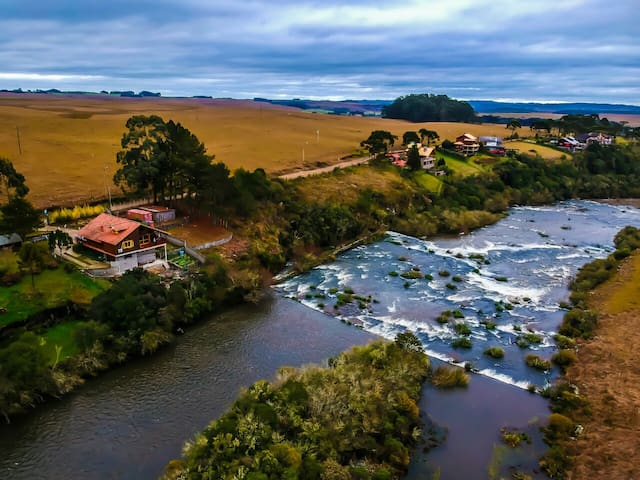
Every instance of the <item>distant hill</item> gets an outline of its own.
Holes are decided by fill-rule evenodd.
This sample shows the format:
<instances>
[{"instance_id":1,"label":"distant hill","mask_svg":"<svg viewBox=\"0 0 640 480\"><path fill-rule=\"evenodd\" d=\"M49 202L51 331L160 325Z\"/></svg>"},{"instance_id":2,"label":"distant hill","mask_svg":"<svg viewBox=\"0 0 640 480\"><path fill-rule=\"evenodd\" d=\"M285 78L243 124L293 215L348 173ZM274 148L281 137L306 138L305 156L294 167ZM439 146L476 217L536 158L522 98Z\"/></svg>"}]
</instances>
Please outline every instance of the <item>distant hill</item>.
<instances>
[{"instance_id":1,"label":"distant hill","mask_svg":"<svg viewBox=\"0 0 640 480\"><path fill-rule=\"evenodd\" d=\"M640 115L640 106L634 105L599 103L547 103L525 102L504 102L484 100L469 100L465 102L470 104L476 113L490 114L497 113L516 113L579 114L604 113L626 115ZM347 100L339 101L299 99L281 99L253 98L254 101L293 107L322 113L343 115L381 116L384 107L392 104L394 100ZM35 93L52 95L69 94L105 95L119 97L160 97L162 94L144 90L137 93L133 91L108 91L104 90L100 92L78 91L63 91L56 89L38 90L25 90L18 89L0 89L0 93L29 94ZM211 99L210 95L195 95L191 98Z\"/></svg>"},{"instance_id":2,"label":"distant hill","mask_svg":"<svg viewBox=\"0 0 640 480\"><path fill-rule=\"evenodd\" d=\"M253 98L254 101L292 107L324 113L340 115L380 116L383 107L392 103L390 100L349 100L339 101L298 99L276 100L261 98Z\"/></svg>"},{"instance_id":3,"label":"distant hill","mask_svg":"<svg viewBox=\"0 0 640 480\"><path fill-rule=\"evenodd\" d=\"M495 113L534 113L573 114L610 113L634 115L640 115L640 106L619 104L595 103L547 103L525 102L503 102L479 100L466 101L473 107L475 112L488 114ZM298 99L276 100L261 98L253 98L257 101L299 108L305 110L311 110L319 112L341 115L352 115L377 116L381 115L383 107L393 104L392 100L352 100L338 101Z\"/></svg>"},{"instance_id":4,"label":"distant hill","mask_svg":"<svg viewBox=\"0 0 640 480\"><path fill-rule=\"evenodd\" d=\"M469 100L468 103L471 104L476 112L489 113L537 113L572 114L611 113L640 115L640 106L618 104L596 103L526 103L486 101L482 100Z\"/></svg>"}]
</instances>

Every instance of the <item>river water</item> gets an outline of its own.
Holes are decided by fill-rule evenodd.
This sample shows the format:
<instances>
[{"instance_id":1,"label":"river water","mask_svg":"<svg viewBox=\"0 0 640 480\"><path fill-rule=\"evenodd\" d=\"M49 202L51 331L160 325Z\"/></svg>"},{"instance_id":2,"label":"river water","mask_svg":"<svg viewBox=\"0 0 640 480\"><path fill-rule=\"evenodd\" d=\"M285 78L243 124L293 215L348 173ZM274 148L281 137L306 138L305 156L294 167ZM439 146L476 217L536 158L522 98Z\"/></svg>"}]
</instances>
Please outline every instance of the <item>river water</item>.
<instances>
[{"instance_id":1,"label":"river water","mask_svg":"<svg viewBox=\"0 0 640 480\"><path fill-rule=\"evenodd\" d=\"M379 335L390 337L405 329L415 331L436 362L472 363L479 373L473 376L468 389L445 392L426 386L421 406L431 420L446 429L447 442L427 454L418 452L410 468L409 479L429 478L438 471L441 479L488 479L488 464L499 457L500 471L508 473L510 464L532 469L541 448L535 419L548 414L545 400L522 389L529 384L542 386L552 379L554 372L536 372L524 366L523 357L532 351L548 359L554 350L551 336L563 315L558 303L567 297L566 282L582 264L611 252L613 235L625 225L640 226L640 210L573 200L549 207L511 209L508 217L496 224L462 237L424 241L391 232L386 240L346 252L337 260L278 286L275 294L257 306L244 306L221 314L188 330L178 343L149 358L136 361L91 380L76 393L43 406L8 425L0 425L0 479L137 479L156 478L170 459L179 457L181 445L229 406L241 388L261 378L272 378L279 366L321 362L352 345L365 343ZM516 457L493 446L499 444L499 428L506 426L531 431L535 447ZM441 310L459 310L471 332L472 349L465 350L451 348L455 321L442 325L435 320ZM433 276L433 280L412 280L388 275L392 270L402 274L414 268ZM523 350L513 342L524 332L535 332L542 341ZM334 309L338 294L348 288L364 299ZM506 357L496 361L481 354L490 344L504 348ZM489 330L479 322L495 322L495 328ZM346 322L362 324L363 330L349 326ZM449 272L448 278L437 274L444 269Z\"/></svg>"}]
</instances>

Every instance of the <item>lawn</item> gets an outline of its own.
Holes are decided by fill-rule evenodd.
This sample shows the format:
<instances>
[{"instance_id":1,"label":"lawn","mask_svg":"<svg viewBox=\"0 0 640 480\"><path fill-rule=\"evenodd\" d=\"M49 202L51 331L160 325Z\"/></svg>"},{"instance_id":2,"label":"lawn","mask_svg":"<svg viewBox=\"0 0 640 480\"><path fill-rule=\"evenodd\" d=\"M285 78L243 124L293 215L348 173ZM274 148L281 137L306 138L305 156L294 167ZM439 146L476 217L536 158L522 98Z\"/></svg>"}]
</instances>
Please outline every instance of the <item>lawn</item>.
<instances>
[{"instance_id":1,"label":"lawn","mask_svg":"<svg viewBox=\"0 0 640 480\"><path fill-rule=\"evenodd\" d=\"M503 145L508 149L513 149L523 154L538 155L544 159L550 161L558 161L565 157L570 156L569 152L563 152L546 146L528 142L518 141L514 142L508 142Z\"/></svg>"},{"instance_id":2,"label":"lawn","mask_svg":"<svg viewBox=\"0 0 640 480\"><path fill-rule=\"evenodd\" d=\"M77 204L106 198L106 181L113 194L119 191L110 181L117 168L115 159L127 119L134 114L155 114L182 123L204 142L209 153L228 165L232 171L240 167L252 170L259 167L274 175L302 168L314 168L319 164L337 164L341 158L353 152L372 130L387 130L401 138L405 131L417 131L422 128L438 131L441 139L452 139L465 132L477 135L506 135L505 125L449 123L444 122L410 123L405 121L366 117L326 115L257 102L240 100L153 98L118 98L93 95L26 95L0 94L0 155L10 159L18 171L25 175L30 190L29 199L39 208L63 204ZM17 149L16 126L20 132L22 153ZM42 167L55 164L55 171Z\"/></svg>"},{"instance_id":3,"label":"lawn","mask_svg":"<svg viewBox=\"0 0 640 480\"><path fill-rule=\"evenodd\" d=\"M43 346L49 359L49 364L52 365L57 361L62 361L69 357L77 354L81 351L74 339L74 333L78 326L85 322L77 320L69 320L49 328L46 332L41 335ZM56 351L56 347L61 348L59 358Z\"/></svg>"},{"instance_id":4,"label":"lawn","mask_svg":"<svg viewBox=\"0 0 640 480\"><path fill-rule=\"evenodd\" d=\"M455 173L462 176L467 176L477 174L483 171L482 167L474 163L472 159L461 160L450 155L445 152L438 152L437 155L438 159L440 158L444 158L446 162L447 167L451 169Z\"/></svg>"},{"instance_id":5,"label":"lawn","mask_svg":"<svg viewBox=\"0 0 640 480\"><path fill-rule=\"evenodd\" d=\"M102 280L94 280L77 271L67 273L61 266L54 270L45 270L35 276L35 293L32 289L31 278L27 273L16 285L0 288L0 307L6 308L6 313L0 315L0 327L15 322L24 320L42 310L62 306L69 301L82 305L89 305L94 297L108 288L109 282Z\"/></svg>"},{"instance_id":6,"label":"lawn","mask_svg":"<svg viewBox=\"0 0 640 480\"><path fill-rule=\"evenodd\" d=\"M426 172L419 171L413 173L413 177L418 184L424 188L438 195L442 191L443 185L442 181L438 178Z\"/></svg>"}]
</instances>

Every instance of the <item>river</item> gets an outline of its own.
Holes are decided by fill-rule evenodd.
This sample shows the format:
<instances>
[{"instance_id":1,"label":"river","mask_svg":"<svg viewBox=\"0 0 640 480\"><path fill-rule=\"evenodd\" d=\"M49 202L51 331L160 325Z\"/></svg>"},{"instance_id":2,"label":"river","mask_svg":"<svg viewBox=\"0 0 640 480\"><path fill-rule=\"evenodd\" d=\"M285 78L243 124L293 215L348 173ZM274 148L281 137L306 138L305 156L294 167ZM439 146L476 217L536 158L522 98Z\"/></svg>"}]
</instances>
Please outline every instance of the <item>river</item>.
<instances>
[{"instance_id":1,"label":"river","mask_svg":"<svg viewBox=\"0 0 640 480\"><path fill-rule=\"evenodd\" d=\"M533 371L523 365L524 354L534 352L548 359L554 351L552 335L563 315L558 303L567 297L566 283L580 265L611 252L613 235L625 225L640 226L640 211L629 207L608 206L592 202L573 201L547 207L517 207L504 220L466 236L426 241L391 233L386 240L346 252L333 262L279 285L274 294L258 305L241 307L215 316L189 330L177 343L150 358L135 361L91 380L74 394L42 406L10 425L0 425L0 478L15 479L137 479L156 478L170 459L179 457L181 445L229 406L241 388L261 378L272 378L279 366L321 362L352 345L365 343L379 335L390 337L407 328L416 332L435 362L472 363L479 373L473 376L468 389L445 392L426 386L421 405L432 421L446 429L447 442L428 453L418 452L410 467L409 479L429 478L439 470L441 480L486 478L492 457L507 474L511 465L532 470L542 445L536 435L538 420L548 413L546 400L523 389L530 384L544 386L557 373ZM534 438L534 446L517 457L494 446L500 444L499 429L504 426L528 430ZM452 349L453 321L443 325L435 319L445 309L459 310L471 332L472 349ZM336 296L347 288L364 299L335 309ZM535 333L541 342L520 349L514 341L525 332ZM503 360L492 360L481 353L489 345L500 346L506 352ZM413 270L434 276L432 280L396 277L388 274ZM362 324L363 330L349 326L346 322ZM486 329L487 322L495 323L495 328ZM437 272L448 270L447 278Z\"/></svg>"}]
</instances>

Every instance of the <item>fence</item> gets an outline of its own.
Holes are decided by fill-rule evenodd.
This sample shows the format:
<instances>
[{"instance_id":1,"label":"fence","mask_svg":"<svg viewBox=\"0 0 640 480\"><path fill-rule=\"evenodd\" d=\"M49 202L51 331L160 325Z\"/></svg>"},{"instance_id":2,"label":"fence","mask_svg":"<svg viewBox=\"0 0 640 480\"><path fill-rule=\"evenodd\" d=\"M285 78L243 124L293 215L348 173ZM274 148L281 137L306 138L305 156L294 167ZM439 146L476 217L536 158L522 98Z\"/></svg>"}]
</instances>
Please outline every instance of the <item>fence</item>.
<instances>
[{"instance_id":1,"label":"fence","mask_svg":"<svg viewBox=\"0 0 640 480\"><path fill-rule=\"evenodd\" d=\"M169 244L183 248L186 253L197 260L199 262L204 264L206 262L206 258L195 249L187 246L186 241L177 238L170 235L166 233L162 233L161 236L166 239Z\"/></svg>"},{"instance_id":2,"label":"fence","mask_svg":"<svg viewBox=\"0 0 640 480\"><path fill-rule=\"evenodd\" d=\"M210 242L193 247L196 250L200 250L217 246L223 245L227 243L232 240L233 236L231 233L229 236L222 239Z\"/></svg>"}]
</instances>

